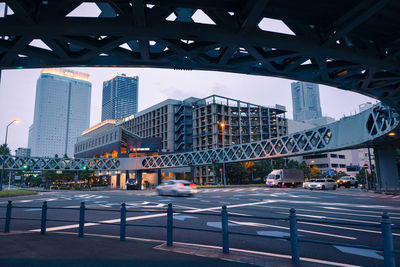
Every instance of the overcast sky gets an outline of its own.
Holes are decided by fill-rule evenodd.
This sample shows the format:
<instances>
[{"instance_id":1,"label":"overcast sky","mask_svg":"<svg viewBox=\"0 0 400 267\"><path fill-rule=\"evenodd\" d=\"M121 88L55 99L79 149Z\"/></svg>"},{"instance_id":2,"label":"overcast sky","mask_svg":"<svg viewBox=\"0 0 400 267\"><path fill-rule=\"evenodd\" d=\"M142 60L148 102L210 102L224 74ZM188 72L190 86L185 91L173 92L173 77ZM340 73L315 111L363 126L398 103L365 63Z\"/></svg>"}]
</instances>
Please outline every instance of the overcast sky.
<instances>
[{"instance_id":1,"label":"overcast sky","mask_svg":"<svg viewBox=\"0 0 400 267\"><path fill-rule=\"evenodd\" d=\"M101 121L102 82L113 77L118 73L130 76L139 76L139 111L158 103L168 98L182 100L191 96L203 98L212 94L216 94L260 105L271 106L278 104L286 106L287 111L286 116L292 118L292 107L290 83L294 81L284 79L247 75L217 72L166 70L160 69L122 68L70 68L89 74L92 85L90 124L93 125ZM33 122L33 118L36 87L36 82L40 75L40 69L2 70L0 89L0 143L4 143L6 127L12 120L19 119L22 123L10 125L8 133L8 143L12 152L19 147L27 147L29 127ZM326 86L320 84L320 91L322 111L324 116L329 116L339 119L345 115L354 114L358 109L358 105L369 101L375 103L375 100L362 95Z\"/></svg>"}]
</instances>

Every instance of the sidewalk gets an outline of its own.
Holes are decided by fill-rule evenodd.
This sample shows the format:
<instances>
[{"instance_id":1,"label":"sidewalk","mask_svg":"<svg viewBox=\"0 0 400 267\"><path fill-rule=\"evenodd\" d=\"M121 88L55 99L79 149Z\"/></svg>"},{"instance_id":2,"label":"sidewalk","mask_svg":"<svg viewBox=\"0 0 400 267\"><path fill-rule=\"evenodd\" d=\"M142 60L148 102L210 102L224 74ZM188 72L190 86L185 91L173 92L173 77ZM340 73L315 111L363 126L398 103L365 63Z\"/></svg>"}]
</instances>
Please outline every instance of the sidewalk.
<instances>
[{"instance_id":1,"label":"sidewalk","mask_svg":"<svg viewBox=\"0 0 400 267\"><path fill-rule=\"evenodd\" d=\"M228 255L224 255L214 249L212 255L208 255L211 250L204 249L185 249L185 245L177 244L172 248L165 246L164 242L152 241L140 241L131 237L122 243L116 236L95 236L87 234L84 238L77 237L75 233L73 235L69 233L48 233L44 236L37 233L17 232L12 232L8 234L0 233L0 265L13 267L22 266L40 266L59 267L70 266L94 266L98 267L119 266L187 266L193 267L200 266L214 267L235 266L255 266L249 264L239 263L243 261L261 266L292 266L289 259L278 259L270 257L259 257L255 255L243 255L233 252Z\"/></svg>"}]
</instances>

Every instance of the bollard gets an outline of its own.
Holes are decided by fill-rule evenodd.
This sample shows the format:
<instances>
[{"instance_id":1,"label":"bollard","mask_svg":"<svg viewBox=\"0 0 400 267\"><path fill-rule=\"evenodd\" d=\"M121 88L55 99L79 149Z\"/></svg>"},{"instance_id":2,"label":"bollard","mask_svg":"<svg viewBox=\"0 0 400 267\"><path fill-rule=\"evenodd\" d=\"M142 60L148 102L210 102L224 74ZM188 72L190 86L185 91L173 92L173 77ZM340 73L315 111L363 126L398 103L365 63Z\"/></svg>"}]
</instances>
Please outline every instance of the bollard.
<instances>
[{"instance_id":1,"label":"bollard","mask_svg":"<svg viewBox=\"0 0 400 267\"><path fill-rule=\"evenodd\" d=\"M229 254L229 242L228 223L228 218L227 209L225 205L222 206L221 217L222 230L223 244L223 253L225 254Z\"/></svg>"},{"instance_id":2,"label":"bollard","mask_svg":"<svg viewBox=\"0 0 400 267\"><path fill-rule=\"evenodd\" d=\"M172 203L170 203L168 204L167 213L167 246L173 246L173 214Z\"/></svg>"},{"instance_id":3,"label":"bollard","mask_svg":"<svg viewBox=\"0 0 400 267\"><path fill-rule=\"evenodd\" d=\"M120 241L125 241L126 239L126 205L127 204L123 203L121 205L121 210L120 227Z\"/></svg>"},{"instance_id":4,"label":"bollard","mask_svg":"<svg viewBox=\"0 0 400 267\"><path fill-rule=\"evenodd\" d=\"M78 236L80 237L83 237L84 235L84 231L85 215L85 204L82 200L80 207L80 211L79 224Z\"/></svg>"},{"instance_id":5,"label":"bollard","mask_svg":"<svg viewBox=\"0 0 400 267\"><path fill-rule=\"evenodd\" d=\"M8 233L10 230L11 213L12 209L12 201L9 200L7 206L6 213L6 217L5 224L4 233Z\"/></svg>"},{"instance_id":6,"label":"bollard","mask_svg":"<svg viewBox=\"0 0 400 267\"><path fill-rule=\"evenodd\" d=\"M387 212L384 212L382 216L381 224L382 234L382 238L384 254L384 266L387 267L393 267L395 266L395 262L393 250L393 242L391 225L391 221Z\"/></svg>"},{"instance_id":7,"label":"bollard","mask_svg":"<svg viewBox=\"0 0 400 267\"><path fill-rule=\"evenodd\" d=\"M290 240L291 244L292 260L292 264L297 265L301 264L300 263L299 254L298 242L297 223L297 219L296 212L294 208L291 208L290 210L290 214L289 218L290 222Z\"/></svg>"},{"instance_id":8,"label":"bollard","mask_svg":"<svg viewBox=\"0 0 400 267\"><path fill-rule=\"evenodd\" d=\"M41 227L41 235L45 235L46 234L46 230L47 214L47 201L44 201L42 206Z\"/></svg>"}]
</instances>

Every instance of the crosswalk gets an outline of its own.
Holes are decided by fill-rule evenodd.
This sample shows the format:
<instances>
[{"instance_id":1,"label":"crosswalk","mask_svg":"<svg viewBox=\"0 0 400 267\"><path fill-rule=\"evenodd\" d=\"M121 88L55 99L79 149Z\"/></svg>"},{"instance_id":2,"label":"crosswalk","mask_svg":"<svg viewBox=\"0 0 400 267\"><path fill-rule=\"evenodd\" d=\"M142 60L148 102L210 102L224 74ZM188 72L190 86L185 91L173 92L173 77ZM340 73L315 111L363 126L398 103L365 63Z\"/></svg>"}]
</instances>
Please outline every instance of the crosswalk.
<instances>
[{"instance_id":1,"label":"crosswalk","mask_svg":"<svg viewBox=\"0 0 400 267\"><path fill-rule=\"evenodd\" d=\"M272 189L270 188L261 187L259 188L227 188L229 189L221 188L211 188L213 189L207 188L202 188L198 189L198 192L201 193L206 193L225 192L233 192L252 191L268 191Z\"/></svg>"}]
</instances>

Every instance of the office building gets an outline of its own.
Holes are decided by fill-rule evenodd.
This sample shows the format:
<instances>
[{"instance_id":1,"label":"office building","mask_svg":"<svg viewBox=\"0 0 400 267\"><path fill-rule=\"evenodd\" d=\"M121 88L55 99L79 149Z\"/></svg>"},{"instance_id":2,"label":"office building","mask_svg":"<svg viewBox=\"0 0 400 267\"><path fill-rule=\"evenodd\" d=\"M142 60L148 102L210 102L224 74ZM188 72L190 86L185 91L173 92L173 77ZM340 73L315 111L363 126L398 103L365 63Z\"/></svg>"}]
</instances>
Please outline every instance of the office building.
<instances>
[{"instance_id":1,"label":"office building","mask_svg":"<svg viewBox=\"0 0 400 267\"><path fill-rule=\"evenodd\" d=\"M139 79L137 76L131 77L126 76L125 74L120 74L111 79L103 82L102 110L102 121L109 119L114 119L118 120L127 117L132 114L136 113L138 110L138 83Z\"/></svg>"},{"instance_id":2,"label":"office building","mask_svg":"<svg viewBox=\"0 0 400 267\"><path fill-rule=\"evenodd\" d=\"M320 102L319 89L318 85L316 84L305 82L295 82L291 84L292 96L293 112L293 116L294 120L298 121L302 121L316 119L320 118L322 115Z\"/></svg>"},{"instance_id":3,"label":"office building","mask_svg":"<svg viewBox=\"0 0 400 267\"><path fill-rule=\"evenodd\" d=\"M168 99L135 114L133 114L121 120L120 123L123 128L142 137L161 137L161 147L163 152L173 152L192 151L192 103L200 99L196 98L188 98L188 99L181 101L180 100Z\"/></svg>"},{"instance_id":4,"label":"office building","mask_svg":"<svg viewBox=\"0 0 400 267\"><path fill-rule=\"evenodd\" d=\"M114 158L118 157L121 161L125 158L136 158L135 164L139 164L138 157L151 156L158 155L160 150L161 138L143 138L119 126L116 126L116 120L109 119L97 124L82 132L82 136L78 137L75 147L75 158ZM142 180L145 184L154 185L158 184L158 178L157 171L146 171L146 173L139 172L142 179L136 176L137 172L128 170L121 171L117 171L109 171L103 172L99 170L96 174L101 177L108 179L108 182L112 188L124 188L127 178L136 178Z\"/></svg>"},{"instance_id":5,"label":"office building","mask_svg":"<svg viewBox=\"0 0 400 267\"><path fill-rule=\"evenodd\" d=\"M161 137L161 153L178 152L209 149L222 147L222 133L218 123L222 122L226 123L225 146L257 141L287 134L287 121L285 117L286 108L284 106L266 107L215 95L201 99L193 97L181 101L169 99L155 105L121 120L117 124L123 128L142 137ZM194 181L198 183L216 183L212 166L202 166L194 168Z\"/></svg>"},{"instance_id":6,"label":"office building","mask_svg":"<svg viewBox=\"0 0 400 267\"><path fill-rule=\"evenodd\" d=\"M28 145L31 150L32 156L41 156L54 157L56 153L61 157L65 155L72 157L74 154L74 145L78 136L80 136L81 132L89 127L90 113L91 85L88 74L83 73L66 69L44 68L37 82L34 117L33 122L29 129L29 136Z\"/></svg>"},{"instance_id":7,"label":"office building","mask_svg":"<svg viewBox=\"0 0 400 267\"><path fill-rule=\"evenodd\" d=\"M216 95L209 96L193 103L193 150L197 151L223 147L222 136L222 130L220 123L224 122L224 142L225 146L258 141L288 134L287 125L287 120L285 117L286 107L279 105L275 105L275 107L266 107ZM194 175L196 182L203 184L216 182L213 166L196 166Z\"/></svg>"},{"instance_id":8,"label":"office building","mask_svg":"<svg viewBox=\"0 0 400 267\"><path fill-rule=\"evenodd\" d=\"M31 155L31 149L29 148L17 148L19 149L15 150L15 155L18 157L30 157Z\"/></svg>"}]
</instances>

